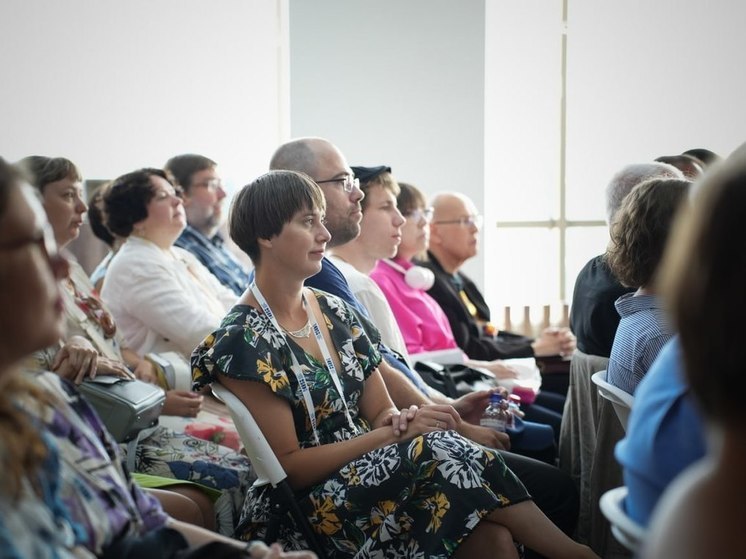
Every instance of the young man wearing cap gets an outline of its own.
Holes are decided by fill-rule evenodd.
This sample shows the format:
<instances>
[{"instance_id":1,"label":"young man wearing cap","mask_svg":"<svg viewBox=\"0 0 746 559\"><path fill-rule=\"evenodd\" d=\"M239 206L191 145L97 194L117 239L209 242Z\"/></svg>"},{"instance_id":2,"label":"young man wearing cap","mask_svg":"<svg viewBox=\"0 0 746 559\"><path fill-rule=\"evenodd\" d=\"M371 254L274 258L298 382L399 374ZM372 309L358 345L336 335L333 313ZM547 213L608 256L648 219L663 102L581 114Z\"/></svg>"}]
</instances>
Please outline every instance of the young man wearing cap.
<instances>
[{"instance_id":1,"label":"young man wearing cap","mask_svg":"<svg viewBox=\"0 0 746 559\"><path fill-rule=\"evenodd\" d=\"M321 186L327 202L326 222L333 239L327 244L332 250L356 238L360 232L362 193L350 167L337 147L322 138L301 138L281 145L272 157L270 168L305 172ZM555 468L532 459L501 450L506 463L527 487L537 505L560 529L569 534L574 531L579 503L576 490L570 478ZM379 368L393 400L398 407L421 406L435 403L400 369L394 368L386 358ZM323 258L321 272L305 283L337 295L365 314L365 309L354 296L343 274L329 259ZM503 448L495 433L485 433L481 427L462 421L459 428L463 435L483 444L485 435L495 441L487 446ZM471 412L469 420L475 421L483 409L478 406L467 406L469 397L453 402L454 406L464 417L467 411Z\"/></svg>"}]
</instances>

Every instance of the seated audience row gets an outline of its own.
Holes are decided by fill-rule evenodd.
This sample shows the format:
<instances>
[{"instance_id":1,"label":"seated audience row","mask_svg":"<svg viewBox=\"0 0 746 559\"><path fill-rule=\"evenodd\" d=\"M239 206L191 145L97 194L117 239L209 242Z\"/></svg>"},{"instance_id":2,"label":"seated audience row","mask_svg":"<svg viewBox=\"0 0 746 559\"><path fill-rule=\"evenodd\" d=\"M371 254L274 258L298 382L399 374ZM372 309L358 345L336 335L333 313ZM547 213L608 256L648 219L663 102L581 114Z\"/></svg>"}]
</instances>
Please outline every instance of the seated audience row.
<instances>
[{"instance_id":1,"label":"seated audience row","mask_svg":"<svg viewBox=\"0 0 746 559\"><path fill-rule=\"evenodd\" d=\"M350 468L363 478L369 453L398 450L401 460L438 459L446 470L458 469L459 459L442 451L468 443L469 437L497 449L510 444L503 436L475 425L490 391L477 392L455 400L433 394L411 368L406 350L414 349L410 328L392 328L387 317L384 330L403 358L382 342L366 308L356 299L343 275L324 255L325 246L342 248L359 235L363 191L338 149L322 139L306 138L280 146L270 167L306 172L317 184L293 173L269 173L243 189L236 202L231 235L253 260L258 273L249 291L249 275L218 234L225 195L213 160L192 154L170 158L164 171L146 168L120 177L102 189L94 214L119 247L106 266L101 290L105 306L97 298L95 289L77 266L62 282L69 322L76 331L48 353L47 366L76 381L96 373L138 377L163 384L147 354L173 351L186 359L195 347L193 366L197 388L222 381L260 417L260 424L297 487L310 492L307 502L316 510L311 519L331 555L350 553L357 538L349 530L354 523L371 551L442 550L461 556L495 550L500 556L515 556L514 538L547 556L592 556L591 551L566 539L539 510L544 510L566 533L574 530L576 498L560 504L548 496L548 482L558 474L506 452L480 454L485 474L504 460L519 476L501 465L499 479L489 484L507 488L494 509L456 519L481 497L454 494L452 477L418 477L396 466L380 482L396 504L397 482L439 486L443 511L429 510L428 532L444 530L437 542L420 536L405 520L420 516L406 507L386 509L392 537L381 538L376 523L367 527L354 519L375 516L370 484L357 489L344 472ZM428 308L438 332L449 348L469 346L496 352L494 357L474 357L473 363L510 376L498 357L571 353L575 341L568 331L549 330L536 340L494 331L489 322L489 311L475 285L458 270L475 253L479 222L473 204L461 195L442 195L433 200L437 217L431 224L424 195L407 185L392 204L379 208L395 218L393 237L401 241L398 258L380 262L377 269L403 274L414 267L413 258L428 248L426 232L443 230L426 265L434 270L442 300ZM237 459L215 446L202 456L209 465L193 480L212 487L227 474L231 481L218 489L236 489L230 499L234 512L243 509L239 532L244 538L264 534L264 488L247 490L251 467L242 456ZM38 185L61 246L76 238L86 206L81 193L79 172L63 159L62 174ZM197 456L175 456L169 437L155 441L148 456L138 452L137 469L147 471L154 461L166 459L168 477L191 480L199 462ZM169 388L169 408L177 415L195 415L201 407L202 396ZM276 341L247 366L239 366L272 328L286 342L285 350ZM335 489L332 510L326 494L344 480L360 510L342 509ZM333 444L339 464L313 463L320 441ZM292 387L305 385L286 371L314 377L310 393L301 398ZM24 164L37 178L52 159L28 157ZM304 547L290 526L283 533L284 543L295 548ZM308 280L348 302L300 288ZM524 480L540 507L524 506L525 490L517 478ZM613 268L615 251L630 238L616 235L609 253ZM232 514L221 528L231 534L237 520ZM633 217L650 212L644 196ZM272 204L284 191L291 197L278 209ZM416 348L444 349L421 339ZM441 250L457 244L460 258ZM645 295L650 282L637 285L637 296ZM326 374L335 388L316 384ZM463 341L454 337L453 323L465 334ZM337 351L324 358L324 348L331 343ZM287 330L277 325L288 322L301 328ZM268 292L270 304L262 304L261 292ZM620 342L620 356L631 345ZM422 450L412 456L412 441ZM351 342L355 355L343 353ZM359 178L371 169L356 168ZM246 327L254 332L248 345ZM390 168L374 168L388 175ZM618 231L632 231L626 223ZM472 528L475 534L461 543ZM325 212L326 228L319 220Z\"/></svg>"},{"instance_id":2,"label":"seated audience row","mask_svg":"<svg viewBox=\"0 0 746 559\"><path fill-rule=\"evenodd\" d=\"M352 178L351 170L339 149L328 141L318 138L302 138L283 145L274 154L270 166L274 169L289 169L305 173L321 185L326 201L326 226L332 235L327 247L335 249L360 236L360 212L363 193ZM406 367L396 368L389 363L385 344L378 344L384 359L378 366L387 388L397 408L436 403L452 404L463 420L456 426L459 433L490 448L502 448L507 443L506 436L476 424L487 402L488 392L474 393L452 401L436 391L421 390L422 380L417 384L418 375ZM536 461L501 450L501 454L508 465L524 483L542 511L568 534L574 530L577 507L577 498L569 480L556 469ZM307 280L306 284L339 296L365 317L368 311L354 296L345 277L329 258L323 257L320 272ZM326 180L336 176L338 180ZM371 337L379 337L376 331Z\"/></svg>"},{"instance_id":3,"label":"seated audience row","mask_svg":"<svg viewBox=\"0 0 746 559\"><path fill-rule=\"evenodd\" d=\"M352 177L348 166L338 157L335 185L324 192L306 176L287 171L274 171L258 178L239 193L231 213L231 237L252 259L256 272L254 281L224 322L192 355L198 384L221 382L237 395L252 412L296 488L308 491L312 517L324 520L315 527L326 536L324 542L331 555L361 550L369 555L484 556L516 556L513 538L550 557L592 557L592 552L569 539L542 514L496 452L474 444L454 432L460 419L451 406L425 405L396 410L378 370L383 357L377 352L377 331L361 314L333 295L302 287L305 280L321 270L326 244L333 238L323 224L327 208L326 194L339 193ZM256 487L248 496L244 513L246 533L260 535L267 520L266 490ZM360 223L360 211L352 213L351 225Z\"/></svg>"},{"instance_id":4,"label":"seated audience row","mask_svg":"<svg viewBox=\"0 0 746 559\"><path fill-rule=\"evenodd\" d=\"M0 545L3 557L130 557L135 558L204 557L223 552L223 557L294 557L311 559L312 553L286 553L259 545L246 552L245 544L166 516L155 498L140 490L123 467L118 448L92 409L81 399L74 386L53 373L35 374L21 373L21 364L28 354L54 344L62 337L64 318L58 283L68 276L67 262L59 255L44 212L33 190L21 187L15 171L0 158L0 324L5 334L0 341L0 377L3 388L0 398L0 442L4 479L0 492ZM205 544L212 546L187 555L187 548ZM67 228L76 226L68 220Z\"/></svg>"},{"instance_id":5,"label":"seated audience row","mask_svg":"<svg viewBox=\"0 0 746 559\"><path fill-rule=\"evenodd\" d=\"M439 306L425 291L430 285L419 280L432 279L432 273L411 263L409 257L426 250L429 219L424 218L426 203L423 195L411 185L399 184L394 180L389 167L351 167L361 183L360 187L365 196L361 201L362 217L359 237L332 249L332 257L347 279L352 275L356 284L355 295L363 293L366 301L372 301L372 306L366 309L376 325L389 324L383 329L397 344L399 339L406 340L403 351L409 360L409 354L442 349L454 349L457 354L461 352L453 338L448 321ZM511 432L511 449L553 463L556 457L552 431L543 425L527 424L520 433ZM496 375L514 376L513 370L501 362L484 362L467 361L472 366L489 366ZM357 278L357 272L370 272L370 278ZM557 428L561 418L556 415ZM412 278L413 274L418 274L418 280Z\"/></svg>"},{"instance_id":6,"label":"seated audience row","mask_svg":"<svg viewBox=\"0 0 746 559\"><path fill-rule=\"evenodd\" d=\"M134 340L118 328L125 315L110 313L107 304L102 303L80 265L70 260L69 273L60 281L66 324L66 335L59 342L36 354L36 367L56 372L65 378L80 383L86 376L105 375L133 376L159 385L167 391L162 416L195 417L201 409L203 397L190 390L190 379L179 389L167 385L164 378L160 378L149 353L167 348L154 346L148 351L131 347ZM185 419L180 422L181 427L163 424L141 435L134 461L136 473L165 478L136 476L141 483L187 493L201 503L206 527L216 526L225 535L233 532L245 494L253 479L249 461L233 449L190 436L183 427L194 421ZM21 165L39 191L58 246L62 249L78 236L86 207L81 189L80 174L74 164L67 159L33 156L22 161ZM198 328L195 344L213 327L218 324L224 310L215 313L213 321L205 323L200 300L185 300L185 289L171 287L173 297L166 302L162 287L169 288L167 281L159 277L160 266L139 257L132 276L128 265L122 268L119 261L130 253L136 242L120 230L120 237L128 240L113 259L106 286L118 285L123 268L129 275L122 281L132 293L126 292L123 299L143 321L136 328L138 335L143 333L148 315L139 309L154 308L158 304L169 303L169 313L177 312L179 305L194 318L193 327ZM159 200L158 185L143 174L139 199L127 190L128 208L133 208L133 215L156 213L158 207L145 203L145 199ZM160 225L148 228L151 235L156 235L163 230ZM116 181L107 194L120 192ZM185 360L192 350L181 348ZM233 293L226 290L226 299L234 300ZM157 329L157 322L154 318L148 325ZM220 496L213 506L212 500L217 491ZM173 480L182 480L185 484L174 484ZM178 234L178 219L173 233ZM142 244L149 247L149 242L143 239ZM212 277L204 270L202 276ZM113 309L123 308L118 303Z\"/></svg>"},{"instance_id":7,"label":"seated audience row","mask_svg":"<svg viewBox=\"0 0 746 559\"><path fill-rule=\"evenodd\" d=\"M708 425L709 445L708 456L677 479L656 510L650 531L650 540L642 556L648 558L678 557L684 559L703 557L737 558L746 555L746 543L741 532L742 519L746 510L746 479L743 474L746 461L743 395L745 389L740 338L746 306L744 285L746 281L746 235L742 232L746 215L746 149L743 145L722 165L705 176L667 251L661 271L661 291L667 300L680 341L686 380Z\"/></svg>"}]
</instances>

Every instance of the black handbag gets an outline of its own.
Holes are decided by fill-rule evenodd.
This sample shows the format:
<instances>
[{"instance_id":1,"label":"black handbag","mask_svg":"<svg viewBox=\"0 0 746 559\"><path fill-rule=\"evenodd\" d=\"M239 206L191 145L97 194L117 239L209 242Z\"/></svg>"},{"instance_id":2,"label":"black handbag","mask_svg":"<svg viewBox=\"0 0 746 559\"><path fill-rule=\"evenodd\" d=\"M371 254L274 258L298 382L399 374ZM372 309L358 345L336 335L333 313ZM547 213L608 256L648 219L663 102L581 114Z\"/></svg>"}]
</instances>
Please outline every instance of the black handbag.
<instances>
[{"instance_id":1,"label":"black handbag","mask_svg":"<svg viewBox=\"0 0 746 559\"><path fill-rule=\"evenodd\" d=\"M463 364L449 364L445 365L429 361L417 361L414 368L428 385L449 397L456 398L475 390L496 387L497 383L494 377L482 371Z\"/></svg>"}]
</instances>

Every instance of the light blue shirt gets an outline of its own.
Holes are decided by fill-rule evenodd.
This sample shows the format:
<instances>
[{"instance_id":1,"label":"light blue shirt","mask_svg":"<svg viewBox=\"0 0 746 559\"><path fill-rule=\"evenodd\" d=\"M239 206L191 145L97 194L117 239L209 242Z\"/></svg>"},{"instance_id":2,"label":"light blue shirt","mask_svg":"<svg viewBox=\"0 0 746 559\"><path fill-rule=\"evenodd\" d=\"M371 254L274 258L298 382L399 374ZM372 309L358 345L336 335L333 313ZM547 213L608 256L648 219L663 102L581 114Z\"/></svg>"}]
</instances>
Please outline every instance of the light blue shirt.
<instances>
[{"instance_id":1,"label":"light blue shirt","mask_svg":"<svg viewBox=\"0 0 746 559\"><path fill-rule=\"evenodd\" d=\"M676 336L662 350L637 389L625 438L617 444L615 456L623 468L624 480L628 490L625 507L629 516L643 526L648 524L651 514L661 495L672 481L682 470L705 455L706 449L703 421L696 406L684 377L679 340Z\"/></svg>"}]
</instances>

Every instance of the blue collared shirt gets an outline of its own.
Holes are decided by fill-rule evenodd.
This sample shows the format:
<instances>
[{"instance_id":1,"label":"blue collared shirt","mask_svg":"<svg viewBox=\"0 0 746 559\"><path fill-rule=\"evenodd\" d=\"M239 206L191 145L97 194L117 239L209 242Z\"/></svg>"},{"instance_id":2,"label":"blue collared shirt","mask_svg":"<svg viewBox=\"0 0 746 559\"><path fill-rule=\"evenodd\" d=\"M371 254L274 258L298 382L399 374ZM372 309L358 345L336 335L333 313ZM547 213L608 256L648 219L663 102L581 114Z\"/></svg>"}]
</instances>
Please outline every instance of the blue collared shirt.
<instances>
[{"instance_id":1,"label":"blue collared shirt","mask_svg":"<svg viewBox=\"0 0 746 559\"><path fill-rule=\"evenodd\" d=\"M644 295L634 296L634 292L620 296L615 302L615 306L621 318L614 340L607 370L607 381L633 395L637 386L647 372L660 351L672 336L669 321L658 297L653 295Z\"/></svg>"},{"instance_id":2,"label":"blue collared shirt","mask_svg":"<svg viewBox=\"0 0 746 559\"><path fill-rule=\"evenodd\" d=\"M187 226L176 241L175 245L190 252L224 285L240 296L249 285L249 273L231 252L225 248L223 238L218 234L209 239L193 227Z\"/></svg>"}]
</instances>

